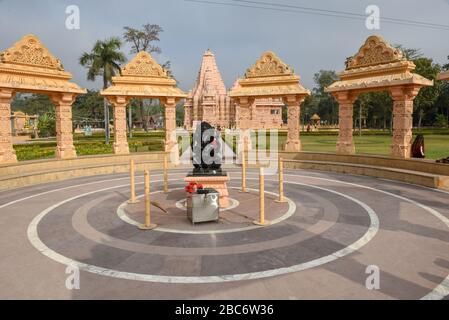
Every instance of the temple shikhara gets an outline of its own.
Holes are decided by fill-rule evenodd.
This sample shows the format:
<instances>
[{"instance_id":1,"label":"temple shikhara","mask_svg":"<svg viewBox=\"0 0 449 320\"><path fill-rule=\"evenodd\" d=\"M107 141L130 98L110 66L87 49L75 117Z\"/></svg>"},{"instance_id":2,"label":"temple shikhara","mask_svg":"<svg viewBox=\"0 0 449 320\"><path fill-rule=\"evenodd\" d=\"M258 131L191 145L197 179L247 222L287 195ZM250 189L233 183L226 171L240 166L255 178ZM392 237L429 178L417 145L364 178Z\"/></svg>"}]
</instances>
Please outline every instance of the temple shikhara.
<instances>
[{"instance_id":1,"label":"temple shikhara","mask_svg":"<svg viewBox=\"0 0 449 320\"><path fill-rule=\"evenodd\" d=\"M214 54L208 49L203 55L200 68L196 82L193 88L189 93L184 106L185 113L184 124L185 128L191 129L195 121L206 121L217 127L224 127L231 128L235 127L237 122L236 115L236 108L235 103L228 93L217 66ZM250 120L252 128L268 129L281 127L283 123L282 118L282 108L284 104L280 98L257 98L251 106L250 111ZM238 78L233 85L232 90L238 88Z\"/></svg>"}]
</instances>

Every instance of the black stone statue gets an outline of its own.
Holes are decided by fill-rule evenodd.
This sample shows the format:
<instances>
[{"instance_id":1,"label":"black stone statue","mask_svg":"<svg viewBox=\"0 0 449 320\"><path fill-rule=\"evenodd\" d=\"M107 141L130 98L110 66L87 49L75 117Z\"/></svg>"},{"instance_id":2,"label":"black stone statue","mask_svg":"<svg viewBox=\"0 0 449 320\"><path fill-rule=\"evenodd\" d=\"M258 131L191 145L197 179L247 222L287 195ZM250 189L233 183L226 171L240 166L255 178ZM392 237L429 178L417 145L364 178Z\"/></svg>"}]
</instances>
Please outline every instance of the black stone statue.
<instances>
[{"instance_id":1,"label":"black stone statue","mask_svg":"<svg viewBox=\"0 0 449 320\"><path fill-rule=\"evenodd\" d=\"M198 124L192 138L191 148L193 157L192 157L194 168L190 175L197 176L207 176L226 175L226 173L222 171L221 167L222 155L222 147L219 130L218 131L208 123L204 121Z\"/></svg>"}]
</instances>

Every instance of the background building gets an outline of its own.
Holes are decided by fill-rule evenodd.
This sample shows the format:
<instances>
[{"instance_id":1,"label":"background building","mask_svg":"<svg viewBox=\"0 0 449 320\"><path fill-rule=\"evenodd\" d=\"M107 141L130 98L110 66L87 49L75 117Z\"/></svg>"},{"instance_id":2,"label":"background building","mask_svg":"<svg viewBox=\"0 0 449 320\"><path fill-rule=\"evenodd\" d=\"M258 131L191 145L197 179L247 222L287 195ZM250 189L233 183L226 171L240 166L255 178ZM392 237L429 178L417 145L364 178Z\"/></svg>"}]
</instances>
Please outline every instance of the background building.
<instances>
[{"instance_id":1,"label":"background building","mask_svg":"<svg viewBox=\"0 0 449 320\"><path fill-rule=\"evenodd\" d=\"M193 88L189 93L184 106L185 114L184 121L184 125L187 129L191 129L194 121L206 121L217 127L224 127L231 128L236 126L236 109L232 100L228 95L225 85L217 66L214 54L208 49L203 55L201 64L195 84ZM279 99L266 98L264 99L256 99L251 108L251 127L257 129L262 129L279 128L283 125L282 116L282 112L283 102ZM236 80L234 87L238 84Z\"/></svg>"}]
</instances>

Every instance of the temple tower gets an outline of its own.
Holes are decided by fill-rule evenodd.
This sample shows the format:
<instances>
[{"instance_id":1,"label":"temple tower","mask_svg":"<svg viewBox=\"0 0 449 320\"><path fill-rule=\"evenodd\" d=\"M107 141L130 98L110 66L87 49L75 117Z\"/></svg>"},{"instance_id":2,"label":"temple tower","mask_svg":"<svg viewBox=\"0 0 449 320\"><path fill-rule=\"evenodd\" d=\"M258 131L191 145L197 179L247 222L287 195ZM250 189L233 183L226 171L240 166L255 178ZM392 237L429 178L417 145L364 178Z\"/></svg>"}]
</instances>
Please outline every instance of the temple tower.
<instances>
[{"instance_id":1,"label":"temple tower","mask_svg":"<svg viewBox=\"0 0 449 320\"><path fill-rule=\"evenodd\" d=\"M194 121L206 121L214 126L229 127L232 121L231 120L232 115L230 99L227 95L226 88L222 79L216 63L214 54L208 49L203 56L200 68L196 82L193 88L189 93L184 106L185 110L185 119L184 124L187 129L191 129Z\"/></svg>"},{"instance_id":2,"label":"temple tower","mask_svg":"<svg viewBox=\"0 0 449 320\"><path fill-rule=\"evenodd\" d=\"M206 121L215 127L231 128L239 125L237 120L238 116L234 103L229 96L217 66L214 54L208 49L203 56L200 68L195 85L188 95L184 107L185 116L184 119L184 125L186 129L192 129L194 121ZM271 97L265 98L257 98L251 106L249 116L248 123L252 129L269 129L280 128L283 126L282 115L282 108L284 104L281 98ZM238 78L231 89L235 89L238 84Z\"/></svg>"}]
</instances>

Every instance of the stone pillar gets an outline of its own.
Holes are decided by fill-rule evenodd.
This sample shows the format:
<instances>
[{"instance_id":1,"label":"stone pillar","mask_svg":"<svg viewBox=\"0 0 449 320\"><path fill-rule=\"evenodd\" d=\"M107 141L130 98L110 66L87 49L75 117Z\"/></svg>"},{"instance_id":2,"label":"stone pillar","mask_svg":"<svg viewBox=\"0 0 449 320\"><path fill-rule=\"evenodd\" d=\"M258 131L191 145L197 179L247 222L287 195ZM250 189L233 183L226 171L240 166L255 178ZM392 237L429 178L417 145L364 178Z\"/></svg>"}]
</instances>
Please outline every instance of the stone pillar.
<instances>
[{"instance_id":1,"label":"stone pillar","mask_svg":"<svg viewBox=\"0 0 449 320\"><path fill-rule=\"evenodd\" d=\"M126 112L126 109L128 102L125 97L117 97L110 101L113 108L114 126L114 139L113 148L114 154L129 154L129 148L127 138Z\"/></svg>"},{"instance_id":2,"label":"stone pillar","mask_svg":"<svg viewBox=\"0 0 449 320\"><path fill-rule=\"evenodd\" d=\"M402 87L394 88L391 89L391 94L393 101L393 135L391 149L391 157L410 158L411 149L412 131L413 121L412 117L413 109L413 100L419 92L419 88L411 87Z\"/></svg>"},{"instance_id":3,"label":"stone pillar","mask_svg":"<svg viewBox=\"0 0 449 320\"><path fill-rule=\"evenodd\" d=\"M11 109L10 105L12 100L14 96L14 92L9 89L0 89L0 164L14 163L17 162L17 159L15 151L13 148L12 140L11 117Z\"/></svg>"},{"instance_id":4,"label":"stone pillar","mask_svg":"<svg viewBox=\"0 0 449 320\"><path fill-rule=\"evenodd\" d=\"M176 100L173 98L167 98L164 103L165 107L165 151L170 153L170 158L171 162L175 164L179 164L179 149L176 136Z\"/></svg>"},{"instance_id":5,"label":"stone pillar","mask_svg":"<svg viewBox=\"0 0 449 320\"><path fill-rule=\"evenodd\" d=\"M59 94L54 94L51 98L55 106L56 122L56 137L57 139L56 156L57 159L67 159L76 158L76 152L75 148L73 144L73 135L72 112L72 105L75 100L76 95L71 93L63 93Z\"/></svg>"},{"instance_id":6,"label":"stone pillar","mask_svg":"<svg viewBox=\"0 0 449 320\"><path fill-rule=\"evenodd\" d=\"M191 129L192 127L192 111L193 107L194 106L185 104L184 107L184 125L187 130Z\"/></svg>"},{"instance_id":7,"label":"stone pillar","mask_svg":"<svg viewBox=\"0 0 449 320\"><path fill-rule=\"evenodd\" d=\"M297 152L301 151L300 130L299 122L300 116L300 105L304 100L304 98L299 99L295 96L288 96L285 100L288 110L288 121L287 125L288 129L287 138L284 146L284 150L287 151Z\"/></svg>"},{"instance_id":8,"label":"stone pillar","mask_svg":"<svg viewBox=\"0 0 449 320\"><path fill-rule=\"evenodd\" d=\"M244 146L246 151L252 150L252 144L250 135L251 121L251 110L250 108L253 102L251 99L245 97L243 98L236 99L237 104L236 106L237 118L237 122L236 127L239 131L239 136L237 144L237 154L239 158Z\"/></svg>"},{"instance_id":9,"label":"stone pillar","mask_svg":"<svg viewBox=\"0 0 449 320\"><path fill-rule=\"evenodd\" d=\"M339 105L339 132L336 151L337 154L355 154L355 146L353 140L353 104L357 97L357 95L346 91L347 92L338 92L333 95L337 101Z\"/></svg>"}]
</instances>

